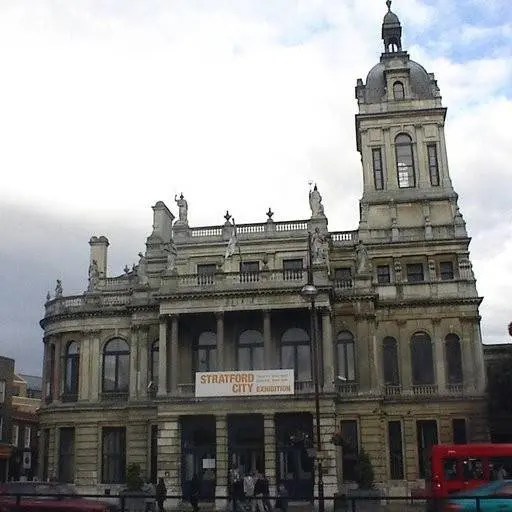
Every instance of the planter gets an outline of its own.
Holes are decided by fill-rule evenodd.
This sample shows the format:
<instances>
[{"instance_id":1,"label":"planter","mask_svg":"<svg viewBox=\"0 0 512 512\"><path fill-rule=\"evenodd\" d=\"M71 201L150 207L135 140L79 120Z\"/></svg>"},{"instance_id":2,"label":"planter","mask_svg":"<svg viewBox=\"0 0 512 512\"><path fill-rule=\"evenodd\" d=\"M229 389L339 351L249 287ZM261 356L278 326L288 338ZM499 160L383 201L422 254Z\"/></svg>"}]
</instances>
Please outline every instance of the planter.
<instances>
[{"instance_id":1,"label":"planter","mask_svg":"<svg viewBox=\"0 0 512 512\"><path fill-rule=\"evenodd\" d=\"M349 490L346 495L346 497L350 507L353 502L356 501L356 506L355 510L359 512L374 512L381 511L381 501L384 496L382 491L377 488L372 488L370 489L359 489ZM349 507L348 510L352 510Z\"/></svg>"}]
</instances>

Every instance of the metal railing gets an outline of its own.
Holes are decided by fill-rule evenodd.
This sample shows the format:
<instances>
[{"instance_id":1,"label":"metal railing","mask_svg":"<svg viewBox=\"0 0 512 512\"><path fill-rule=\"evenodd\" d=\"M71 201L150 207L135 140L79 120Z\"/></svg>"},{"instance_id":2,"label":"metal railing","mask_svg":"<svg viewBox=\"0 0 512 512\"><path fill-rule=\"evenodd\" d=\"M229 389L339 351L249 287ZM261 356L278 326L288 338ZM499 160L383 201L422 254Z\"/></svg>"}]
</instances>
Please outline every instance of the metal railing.
<instances>
[{"instance_id":1,"label":"metal railing","mask_svg":"<svg viewBox=\"0 0 512 512\"><path fill-rule=\"evenodd\" d=\"M413 496L386 496L383 491L373 489L368 491L358 491L321 498L317 496L303 497L269 495L265 496L246 496L234 497L230 495L217 495L197 498L199 503L220 501L228 505L221 507L228 511L238 512L250 509L259 509L266 501L277 510L286 510L300 504L310 504L313 508L320 501L324 502L326 509L336 512L374 512L381 511L406 512L414 510L424 510L423 506L427 505L427 510L465 510L477 512L484 512L488 510L509 510L512 506L512 495L451 495L443 497ZM87 506L87 501L93 502L96 510L101 503L105 506L104 511L131 512L145 512L148 508L148 498L154 498L151 509L157 511L157 498L141 492L131 492L126 490L116 495L106 491L105 494L25 493L0 493L0 509L29 512L39 510L41 500L45 500L45 509L50 510L51 500L55 500L55 509L70 505L76 500L76 510L84 510ZM181 505L190 501L189 497L181 494L173 495L168 494L165 499L166 503L164 507L167 510L181 510ZM248 506L255 501L256 505L252 507Z\"/></svg>"}]
</instances>

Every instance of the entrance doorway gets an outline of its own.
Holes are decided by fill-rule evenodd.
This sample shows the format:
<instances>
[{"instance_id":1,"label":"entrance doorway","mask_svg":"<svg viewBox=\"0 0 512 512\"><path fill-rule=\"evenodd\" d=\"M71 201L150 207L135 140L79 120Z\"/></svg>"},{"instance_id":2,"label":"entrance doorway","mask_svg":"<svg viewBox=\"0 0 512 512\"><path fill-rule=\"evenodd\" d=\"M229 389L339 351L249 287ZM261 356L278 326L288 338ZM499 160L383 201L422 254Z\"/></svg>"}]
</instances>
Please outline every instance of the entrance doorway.
<instances>
[{"instance_id":1,"label":"entrance doorway","mask_svg":"<svg viewBox=\"0 0 512 512\"><path fill-rule=\"evenodd\" d=\"M199 478L200 500L207 501L215 500L216 472L216 427L215 416L185 416L180 419L181 432L182 458L181 471L182 493L184 496L188 495L191 480L195 474Z\"/></svg>"},{"instance_id":2,"label":"entrance doorway","mask_svg":"<svg viewBox=\"0 0 512 512\"><path fill-rule=\"evenodd\" d=\"M264 472L264 455L265 451L264 442L264 424L263 415L259 414L247 414L243 415L228 415L228 451L230 467L242 467L244 475L257 471Z\"/></svg>"},{"instance_id":3,"label":"entrance doorway","mask_svg":"<svg viewBox=\"0 0 512 512\"><path fill-rule=\"evenodd\" d=\"M299 413L297 414L276 414L275 421L276 426L277 460L277 469L276 480L278 485L283 483L292 499L312 499L314 489L314 459L310 457L310 450L313 446L313 421L310 413Z\"/></svg>"}]
</instances>

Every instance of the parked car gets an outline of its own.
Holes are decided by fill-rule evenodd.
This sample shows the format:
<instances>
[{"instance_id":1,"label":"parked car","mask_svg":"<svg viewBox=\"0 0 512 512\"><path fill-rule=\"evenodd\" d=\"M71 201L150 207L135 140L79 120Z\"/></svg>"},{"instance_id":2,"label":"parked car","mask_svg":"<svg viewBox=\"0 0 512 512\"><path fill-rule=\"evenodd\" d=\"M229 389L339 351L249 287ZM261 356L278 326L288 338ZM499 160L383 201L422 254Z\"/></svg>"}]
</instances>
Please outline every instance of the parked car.
<instances>
[{"instance_id":1,"label":"parked car","mask_svg":"<svg viewBox=\"0 0 512 512\"><path fill-rule=\"evenodd\" d=\"M73 485L69 484L37 482L9 482L0 484L0 512L40 512L44 511L69 512L114 512L118 510L117 506L98 500L89 498L85 498L79 495Z\"/></svg>"},{"instance_id":2,"label":"parked car","mask_svg":"<svg viewBox=\"0 0 512 512\"><path fill-rule=\"evenodd\" d=\"M505 512L507 511L512 512L512 480L496 480L477 487L453 494L438 507L443 512ZM479 509L476 502L479 501Z\"/></svg>"}]
</instances>

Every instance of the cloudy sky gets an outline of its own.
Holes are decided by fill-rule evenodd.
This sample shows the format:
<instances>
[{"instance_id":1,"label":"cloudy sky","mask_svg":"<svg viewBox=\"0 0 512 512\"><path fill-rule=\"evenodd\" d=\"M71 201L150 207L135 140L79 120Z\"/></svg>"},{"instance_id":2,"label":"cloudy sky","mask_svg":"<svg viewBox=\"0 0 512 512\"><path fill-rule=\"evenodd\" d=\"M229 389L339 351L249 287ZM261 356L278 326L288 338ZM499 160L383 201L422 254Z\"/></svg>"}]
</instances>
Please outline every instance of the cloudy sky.
<instances>
[{"instance_id":1,"label":"cloudy sky","mask_svg":"<svg viewBox=\"0 0 512 512\"><path fill-rule=\"evenodd\" d=\"M160 199L173 206L174 193L183 192L189 202L189 218L192 225L220 224L226 208L241 222L262 222L270 205L277 221L309 216L307 193L310 179L319 184L331 230L356 229L362 185L360 163L354 139L354 85L377 61L381 52L380 27L386 8L384 0L4 0L0 1L0 353L14 357L19 371L40 373L42 330L38 327L47 290L54 290L56 277L62 279L65 294L80 294L86 286L89 236L104 234L110 238L109 273L120 274L124 265L135 263L153 224L151 206ZM512 168L510 163L512 104L512 11L509 0L394 0L393 7L404 27L403 43L413 58L435 73L448 111L447 138L451 174L473 242L471 246L479 293L486 297L482 307L484 341L490 343L507 341L506 325L512 318Z\"/></svg>"}]
</instances>

